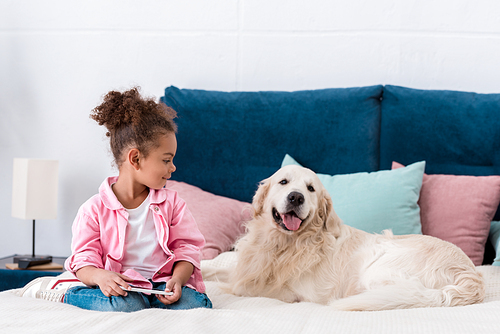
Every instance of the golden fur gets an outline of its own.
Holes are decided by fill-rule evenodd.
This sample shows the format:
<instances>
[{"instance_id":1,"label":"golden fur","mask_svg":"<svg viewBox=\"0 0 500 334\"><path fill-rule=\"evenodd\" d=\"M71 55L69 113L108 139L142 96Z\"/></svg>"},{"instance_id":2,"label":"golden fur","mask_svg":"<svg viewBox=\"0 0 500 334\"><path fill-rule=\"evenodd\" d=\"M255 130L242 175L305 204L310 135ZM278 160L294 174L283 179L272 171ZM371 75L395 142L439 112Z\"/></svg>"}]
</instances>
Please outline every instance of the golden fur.
<instances>
[{"instance_id":1,"label":"golden fur","mask_svg":"<svg viewBox=\"0 0 500 334\"><path fill-rule=\"evenodd\" d=\"M381 234L370 234L343 224L334 211L331 198L315 174L310 170L296 166L286 166L261 183L253 199L254 217L247 225L247 232L236 244L238 260L236 268L229 273L229 288L233 294L244 296L261 296L274 298L287 302L305 301L331 305L340 310L379 310L400 308L465 305L481 302L485 294L484 280L469 258L457 247L452 244L430 236L417 235L395 236L388 230ZM303 221L297 230L286 230L278 217L291 207L287 198L291 192L303 194L304 202L293 207L295 215Z\"/></svg>"}]
</instances>

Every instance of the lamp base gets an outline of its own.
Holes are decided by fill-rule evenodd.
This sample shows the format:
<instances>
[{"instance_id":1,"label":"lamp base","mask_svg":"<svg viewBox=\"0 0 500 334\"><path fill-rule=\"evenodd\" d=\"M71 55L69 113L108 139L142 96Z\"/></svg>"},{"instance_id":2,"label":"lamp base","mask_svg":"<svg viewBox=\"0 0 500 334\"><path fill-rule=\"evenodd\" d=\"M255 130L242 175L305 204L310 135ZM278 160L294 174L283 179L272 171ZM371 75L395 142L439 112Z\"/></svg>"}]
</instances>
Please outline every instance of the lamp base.
<instances>
[{"instance_id":1,"label":"lamp base","mask_svg":"<svg viewBox=\"0 0 500 334\"><path fill-rule=\"evenodd\" d=\"M18 263L18 267L21 269L25 269L31 266L39 265L48 263L52 262L52 256L44 255L45 256L37 255L39 256L25 255L15 255L14 258L14 263Z\"/></svg>"}]
</instances>

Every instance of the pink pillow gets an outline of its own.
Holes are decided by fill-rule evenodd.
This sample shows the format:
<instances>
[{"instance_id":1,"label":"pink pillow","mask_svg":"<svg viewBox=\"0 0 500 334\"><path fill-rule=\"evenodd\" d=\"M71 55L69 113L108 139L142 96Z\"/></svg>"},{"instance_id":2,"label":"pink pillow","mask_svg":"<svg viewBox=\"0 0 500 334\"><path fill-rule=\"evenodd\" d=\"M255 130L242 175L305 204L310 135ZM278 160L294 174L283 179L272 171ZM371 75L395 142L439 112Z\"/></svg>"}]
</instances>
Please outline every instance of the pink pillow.
<instances>
[{"instance_id":1,"label":"pink pillow","mask_svg":"<svg viewBox=\"0 0 500 334\"><path fill-rule=\"evenodd\" d=\"M475 265L482 265L486 242L492 220L500 201L500 176L468 176L446 175L430 175L424 174L419 201L422 230L423 234L433 236L452 243L461 248L471 259ZM405 166L393 161L392 169L400 168Z\"/></svg>"},{"instance_id":2,"label":"pink pillow","mask_svg":"<svg viewBox=\"0 0 500 334\"><path fill-rule=\"evenodd\" d=\"M249 219L251 213L250 209L251 205L247 203L209 193L199 188L186 183L169 180L167 183L167 188L177 191L180 197L186 202L188 207L196 221L199 229L205 238L206 243L202 251L202 259L212 259L222 252L230 250L235 241L244 231L244 222Z\"/></svg>"}]
</instances>

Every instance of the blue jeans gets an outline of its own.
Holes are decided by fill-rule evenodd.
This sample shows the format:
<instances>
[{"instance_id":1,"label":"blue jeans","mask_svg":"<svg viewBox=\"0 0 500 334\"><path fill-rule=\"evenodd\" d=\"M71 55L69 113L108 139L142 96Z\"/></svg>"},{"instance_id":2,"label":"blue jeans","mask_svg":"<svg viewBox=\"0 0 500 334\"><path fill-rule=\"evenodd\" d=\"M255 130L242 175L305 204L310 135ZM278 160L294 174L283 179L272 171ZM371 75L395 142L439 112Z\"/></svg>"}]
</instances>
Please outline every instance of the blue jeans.
<instances>
[{"instance_id":1,"label":"blue jeans","mask_svg":"<svg viewBox=\"0 0 500 334\"><path fill-rule=\"evenodd\" d=\"M182 297L176 302L169 305L165 305L158 300L155 295L148 295L137 292L128 292L127 297L117 296L106 297L98 287L93 287L77 286L67 290L63 302L69 304L85 309L99 311L132 312L150 308L157 308L179 310L183 309L202 308L212 308L212 304L207 295L185 286L182 289ZM153 289L164 290L167 283L163 282L159 283L153 282Z\"/></svg>"}]
</instances>

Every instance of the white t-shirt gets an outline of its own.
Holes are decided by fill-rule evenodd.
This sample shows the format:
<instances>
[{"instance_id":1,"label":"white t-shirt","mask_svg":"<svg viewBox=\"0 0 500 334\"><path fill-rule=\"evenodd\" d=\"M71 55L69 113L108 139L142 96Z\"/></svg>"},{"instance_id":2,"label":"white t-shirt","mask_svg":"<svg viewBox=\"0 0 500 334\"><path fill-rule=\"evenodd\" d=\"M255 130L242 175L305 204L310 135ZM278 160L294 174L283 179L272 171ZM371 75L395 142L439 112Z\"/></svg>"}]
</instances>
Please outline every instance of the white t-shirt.
<instances>
[{"instance_id":1,"label":"white t-shirt","mask_svg":"<svg viewBox=\"0 0 500 334\"><path fill-rule=\"evenodd\" d=\"M143 276L148 279L152 278L155 272L166 262L167 258L166 254L162 251L157 236L152 213L149 208L150 204L150 199L149 195L140 206L134 209L126 209L129 215L126 231L126 235L124 249L124 256L122 262L122 270L133 269L138 272ZM154 258L153 254L159 254Z\"/></svg>"}]
</instances>

